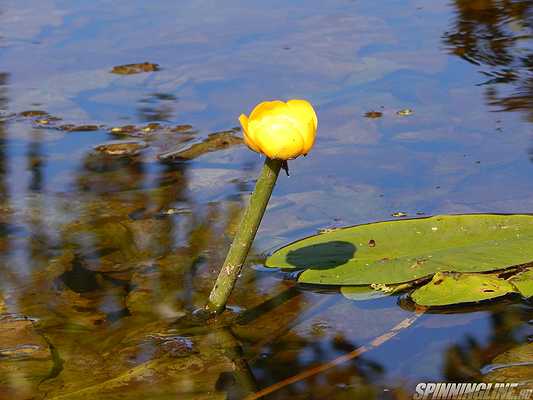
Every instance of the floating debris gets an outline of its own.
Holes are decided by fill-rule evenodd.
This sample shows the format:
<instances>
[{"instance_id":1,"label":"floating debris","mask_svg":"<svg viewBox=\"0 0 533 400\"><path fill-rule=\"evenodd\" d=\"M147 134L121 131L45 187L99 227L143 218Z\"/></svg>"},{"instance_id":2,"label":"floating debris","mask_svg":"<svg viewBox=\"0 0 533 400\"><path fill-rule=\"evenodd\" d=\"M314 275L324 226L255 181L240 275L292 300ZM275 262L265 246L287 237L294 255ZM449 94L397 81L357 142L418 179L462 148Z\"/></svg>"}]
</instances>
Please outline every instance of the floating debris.
<instances>
[{"instance_id":1,"label":"floating debris","mask_svg":"<svg viewBox=\"0 0 533 400\"><path fill-rule=\"evenodd\" d=\"M111 133L119 135L127 135L135 132L139 130L138 129L137 127L133 125L124 125L126 126L115 127L111 128L110 131Z\"/></svg>"},{"instance_id":2,"label":"floating debris","mask_svg":"<svg viewBox=\"0 0 533 400\"><path fill-rule=\"evenodd\" d=\"M154 63L144 62L145 63L140 63L121 65L113 67L111 73L126 75L142 73L147 72L154 72L159 70L159 65Z\"/></svg>"},{"instance_id":3,"label":"floating debris","mask_svg":"<svg viewBox=\"0 0 533 400\"><path fill-rule=\"evenodd\" d=\"M34 122L39 125L50 125L58 121L62 120L61 118L48 115L44 118L40 118L35 120Z\"/></svg>"},{"instance_id":4,"label":"floating debris","mask_svg":"<svg viewBox=\"0 0 533 400\"><path fill-rule=\"evenodd\" d=\"M407 216L407 213L399 211L397 212L395 212L390 215L393 217L402 218Z\"/></svg>"},{"instance_id":5,"label":"floating debris","mask_svg":"<svg viewBox=\"0 0 533 400\"><path fill-rule=\"evenodd\" d=\"M228 131L216 132L209 135L203 142L195 144L185 149L161 154L157 157L162 161L169 161L190 160L198 157L204 154L215 151L228 148L232 146L241 144L243 143L243 139L235 135L233 131Z\"/></svg>"},{"instance_id":6,"label":"floating debris","mask_svg":"<svg viewBox=\"0 0 533 400\"><path fill-rule=\"evenodd\" d=\"M178 125L173 128L171 128L171 131L176 132L188 132L193 130L193 126L191 125L186 124L182 125Z\"/></svg>"},{"instance_id":7,"label":"floating debris","mask_svg":"<svg viewBox=\"0 0 533 400\"><path fill-rule=\"evenodd\" d=\"M59 130L70 132L81 132L96 131L101 129L101 127L96 125L82 125L66 124L58 127Z\"/></svg>"},{"instance_id":8,"label":"floating debris","mask_svg":"<svg viewBox=\"0 0 533 400\"><path fill-rule=\"evenodd\" d=\"M110 128L109 132L115 135L121 136L144 137L151 134L158 133L166 134L171 133L193 133L193 126L188 124L184 125L178 125L174 127L168 126L164 126L158 123L150 123L144 126L127 125Z\"/></svg>"},{"instance_id":9,"label":"floating debris","mask_svg":"<svg viewBox=\"0 0 533 400\"><path fill-rule=\"evenodd\" d=\"M399 116L409 116L413 114L414 113L412 109L407 108L398 111L395 113Z\"/></svg>"},{"instance_id":10,"label":"floating debris","mask_svg":"<svg viewBox=\"0 0 533 400\"><path fill-rule=\"evenodd\" d=\"M417 214L416 215L420 216L425 215L425 212L419 211L415 213Z\"/></svg>"},{"instance_id":11,"label":"floating debris","mask_svg":"<svg viewBox=\"0 0 533 400\"><path fill-rule=\"evenodd\" d=\"M162 128L161 124L157 123L150 123L145 126L146 127L140 128L145 132L150 132L154 131L159 130Z\"/></svg>"},{"instance_id":12,"label":"floating debris","mask_svg":"<svg viewBox=\"0 0 533 400\"><path fill-rule=\"evenodd\" d=\"M95 146L96 151L110 156L114 156L129 157L138 155L142 150L148 147L147 143L140 141L122 141L120 142L112 142L99 145Z\"/></svg>"},{"instance_id":13,"label":"floating debris","mask_svg":"<svg viewBox=\"0 0 533 400\"><path fill-rule=\"evenodd\" d=\"M378 111L369 111L364 114L364 117L372 119L376 119L382 117L383 115L383 113Z\"/></svg>"},{"instance_id":14,"label":"floating debris","mask_svg":"<svg viewBox=\"0 0 533 400\"><path fill-rule=\"evenodd\" d=\"M19 116L27 118L32 117L47 116L48 114L47 112L40 110L28 110L19 113Z\"/></svg>"}]
</instances>

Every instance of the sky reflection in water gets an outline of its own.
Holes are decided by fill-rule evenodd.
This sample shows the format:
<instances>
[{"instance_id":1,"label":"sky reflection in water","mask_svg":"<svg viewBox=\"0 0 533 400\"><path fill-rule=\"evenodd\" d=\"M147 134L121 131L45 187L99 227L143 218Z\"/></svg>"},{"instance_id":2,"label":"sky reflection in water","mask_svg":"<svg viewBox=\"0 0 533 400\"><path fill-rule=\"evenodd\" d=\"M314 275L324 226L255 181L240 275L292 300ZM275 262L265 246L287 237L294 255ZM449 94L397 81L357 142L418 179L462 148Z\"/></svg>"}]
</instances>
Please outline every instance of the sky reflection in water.
<instances>
[{"instance_id":1,"label":"sky reflection in water","mask_svg":"<svg viewBox=\"0 0 533 400\"><path fill-rule=\"evenodd\" d=\"M156 122L169 125L190 124L195 128L193 143L206 138L208 133L234 128L238 115L265 98L306 98L316 106L320 121L317 143L311 155L291 162L291 178L281 177L256 241L255 252L261 255L285 242L316 233L316 229L388 219L392 213L532 212L533 187L530 183L531 63L532 1L516 1L506 8L498 1L425 2L421 1L277 1L268 3L196 1L186 2L7 0L0 5L0 111L2 116L39 108L70 123L112 126ZM18 361L0 366L0 396L16 393L24 396L49 391L53 396L95 386L146 362L156 363L160 376L135 389L130 396L170 384L172 393L205 393L208 399L227 390L233 399L336 356L379 335L410 314L390 298L364 303L349 302L333 291L301 290L274 273L246 270L233 301L242 316L228 329L191 332L171 321L202 304L234 230L244 194L249 192L262 160L241 145L207 154L188 162L163 164L155 156L182 145L175 134L148 138L150 148L135 159L103 160L94 157L93 146L115 139L105 130L72 133L34 128L28 119L6 118L0 122L0 289L8 311L39 318L39 334L30 332L27 341L42 346L42 333L64 361ZM453 314L432 314L393 341L355 361L280 392L271 398L308 398L309 392L318 398L387 398L380 386L401 388L420 381L474 379L493 356L531 335L531 305L515 299ZM161 64L159 72L127 76L110 74L112 66L145 61ZM182 340L154 339L155 334L179 334ZM363 118L365 111L383 111L380 119ZM406 107L415 113L405 118L395 113ZM168 365L177 365L190 372L168 372ZM87 379L87 364L101 372ZM161 349L176 357L167 365ZM246 366L230 372L227 362ZM242 356L227 350L236 346L242 349ZM192 340L192 356L183 337ZM207 374L206 365L219 365Z\"/></svg>"}]
</instances>

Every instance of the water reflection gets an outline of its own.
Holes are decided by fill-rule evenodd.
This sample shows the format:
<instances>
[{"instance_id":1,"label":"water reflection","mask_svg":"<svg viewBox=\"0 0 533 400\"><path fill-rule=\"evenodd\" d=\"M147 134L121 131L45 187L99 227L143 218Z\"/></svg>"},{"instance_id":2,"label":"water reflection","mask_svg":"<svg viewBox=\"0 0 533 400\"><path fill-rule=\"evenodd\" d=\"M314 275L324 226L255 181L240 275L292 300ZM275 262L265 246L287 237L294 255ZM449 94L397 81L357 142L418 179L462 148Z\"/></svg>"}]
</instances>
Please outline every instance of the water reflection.
<instances>
[{"instance_id":1,"label":"water reflection","mask_svg":"<svg viewBox=\"0 0 533 400\"><path fill-rule=\"evenodd\" d=\"M155 122L170 121L175 118L174 113L175 104L176 104L178 100L176 96L170 93L153 93L140 100L139 99L138 115L140 120L144 122Z\"/></svg>"},{"instance_id":2,"label":"water reflection","mask_svg":"<svg viewBox=\"0 0 533 400\"><path fill-rule=\"evenodd\" d=\"M533 38L533 2L529 0L515 1L485 0L474 1L462 0L456 0L452 3L455 9L455 20L450 30L443 35L444 41L450 52L482 68L482 73L487 76L487 80L481 84L487 87L485 91L488 104L502 111L521 111L525 113L529 121L533 122L533 79L532 75L533 61L533 50L530 43Z\"/></svg>"},{"instance_id":3,"label":"water reflection","mask_svg":"<svg viewBox=\"0 0 533 400\"><path fill-rule=\"evenodd\" d=\"M532 330L526 323L530 319L531 308L524 305L510 304L506 306L494 306L488 317L490 324L488 340L481 342L472 335L468 335L446 350L444 356L444 376L451 382L466 382L479 381L483 379L483 367L492 364L495 357L520 345L528 343L528 336ZM520 379L520 374L516 374L515 379ZM508 362L515 362L519 360L511 360Z\"/></svg>"},{"instance_id":4,"label":"water reflection","mask_svg":"<svg viewBox=\"0 0 533 400\"><path fill-rule=\"evenodd\" d=\"M7 347L0 361L0 399L72 394L73 398L225 398L238 398L330 360L372 340L412 313L397 306L395 298L356 304L341 297L336 288L302 288L283 275L245 268L231 302L231 312L211 325L177 323L205 301L235 229L261 160L245 150L234 128L236 114L263 97L308 96L318 102L325 127L315 154L294 162L295 177L280 180L260 235L269 245L257 245L258 253L277 243L309 235L339 216L348 224L388 217L396 209L416 209L421 197L429 210L441 211L472 187L485 186L501 201L500 193L466 168L465 154L482 146L488 158L502 153L499 141L479 140L479 127L460 119L457 137L431 136L450 123L445 94L454 77L434 78L446 57L434 51L442 31L415 14L425 12L399 1L384 6L377 2L316 2L303 8L287 2L262 8L226 7L215 17L206 12L209 4L186 2L174 8L157 1L142 12L124 2L59 5L55 0L42 0L46 11L30 13L40 18L24 41L13 41L9 73L0 73L0 113L7 110L9 77L10 105L15 113L34 108L52 111L69 123L95 124L92 132L67 132L50 129L32 129L32 118L0 120L0 351ZM269 398L401 399L413 393L404 381L479 378L479 368L505 347L524 342L525 311L517 321L513 307L522 302L515 298L496 312L462 309L455 315L434 314L442 325L429 332L417 324L387 344L345 364L277 391ZM531 55L524 45L530 34L531 2L454 1L454 24L444 39L451 52L484 69L487 99L502 109L531 111ZM128 53L144 51L166 67L150 76L114 77L108 68ZM150 144L146 151L134 156L102 155L93 146L133 133ZM356 255L356 249L341 242L330 244L324 268ZM141 126L114 136L100 126L132 125L136 121L167 122L147 133ZM362 120L360 109L383 104L386 111L380 120ZM426 189L453 175L453 192L438 196ZM311 248L290 258L297 266L325 249ZM422 35L410 24L415 20L433 36L414 52ZM440 23L448 17L448 9L426 6ZM418 102L414 115L399 118L394 111ZM157 155L190 146L187 152L160 162ZM155 48L147 25L163 33ZM46 61L37 67L26 60L35 54ZM435 168L434 152L446 160ZM474 194L474 205L483 200L484 192ZM263 257L257 253L249 261L260 263ZM507 163L516 145L502 157ZM20 16L24 9L8 4ZM477 121L488 120L480 111ZM393 389L385 395L380 386Z\"/></svg>"}]
</instances>

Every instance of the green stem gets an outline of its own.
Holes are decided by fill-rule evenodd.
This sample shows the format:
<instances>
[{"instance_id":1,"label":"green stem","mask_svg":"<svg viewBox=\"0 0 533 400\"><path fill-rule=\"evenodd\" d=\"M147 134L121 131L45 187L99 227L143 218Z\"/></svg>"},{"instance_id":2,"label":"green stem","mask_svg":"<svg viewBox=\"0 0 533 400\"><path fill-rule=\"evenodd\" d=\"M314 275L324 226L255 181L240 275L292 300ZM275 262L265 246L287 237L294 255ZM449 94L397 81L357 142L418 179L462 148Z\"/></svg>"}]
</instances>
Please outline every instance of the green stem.
<instances>
[{"instance_id":1,"label":"green stem","mask_svg":"<svg viewBox=\"0 0 533 400\"><path fill-rule=\"evenodd\" d=\"M256 184L255 189L251 196L249 204L243 216L238 229L215 284L210 294L208 302L204 309L209 313L219 313L223 311L236 282L254 239L272 192L280 170L283 161L279 160L275 160L267 158L264 165L260 176Z\"/></svg>"}]
</instances>

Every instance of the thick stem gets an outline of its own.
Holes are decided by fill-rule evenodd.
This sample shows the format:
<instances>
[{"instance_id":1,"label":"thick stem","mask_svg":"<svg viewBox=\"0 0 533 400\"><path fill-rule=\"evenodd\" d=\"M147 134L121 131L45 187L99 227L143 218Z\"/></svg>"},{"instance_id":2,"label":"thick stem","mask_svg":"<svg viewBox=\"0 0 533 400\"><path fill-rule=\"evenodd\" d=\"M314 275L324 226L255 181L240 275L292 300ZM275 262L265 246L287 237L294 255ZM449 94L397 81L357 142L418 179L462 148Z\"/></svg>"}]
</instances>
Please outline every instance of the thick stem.
<instances>
[{"instance_id":1,"label":"thick stem","mask_svg":"<svg viewBox=\"0 0 533 400\"><path fill-rule=\"evenodd\" d=\"M275 160L267 158L264 165L260 176L256 184L255 189L250 198L249 204L243 216L238 229L217 279L215 284L210 294L205 310L210 313L219 313L223 311L247 256L259 226L272 192L282 164L282 160Z\"/></svg>"}]
</instances>

